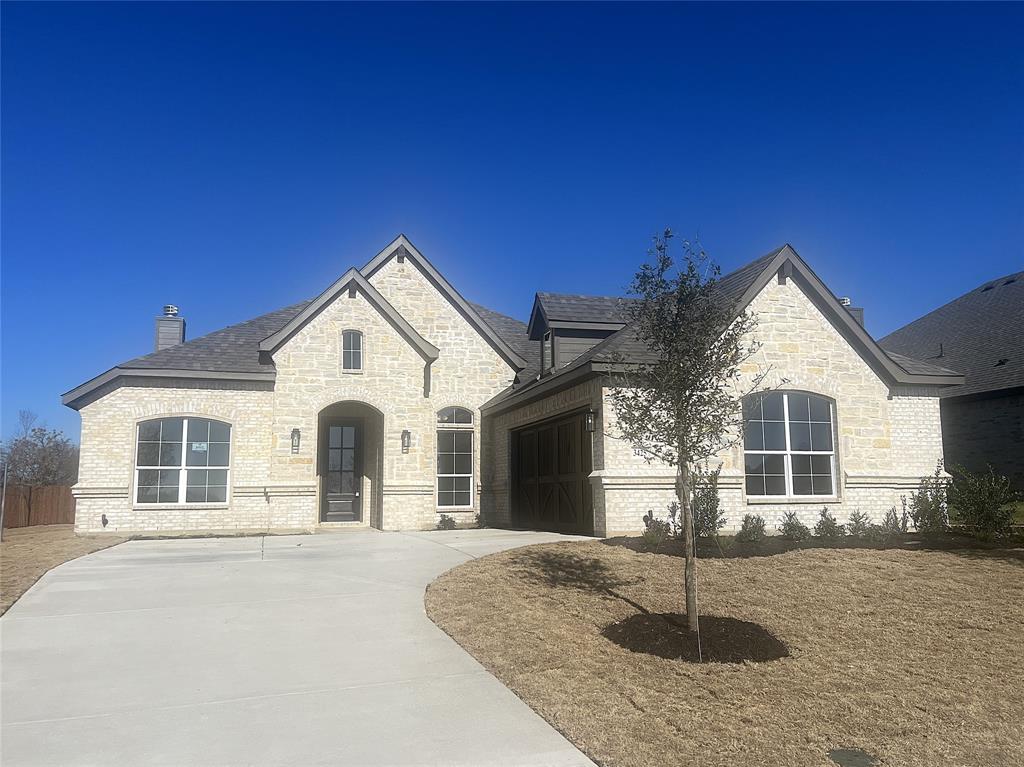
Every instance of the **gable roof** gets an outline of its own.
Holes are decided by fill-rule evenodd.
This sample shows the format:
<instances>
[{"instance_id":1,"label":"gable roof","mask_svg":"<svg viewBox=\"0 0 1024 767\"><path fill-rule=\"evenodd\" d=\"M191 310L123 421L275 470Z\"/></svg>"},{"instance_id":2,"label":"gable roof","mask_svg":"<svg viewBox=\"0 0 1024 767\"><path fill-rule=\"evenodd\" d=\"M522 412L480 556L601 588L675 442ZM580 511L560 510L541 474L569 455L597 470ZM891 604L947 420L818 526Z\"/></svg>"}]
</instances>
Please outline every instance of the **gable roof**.
<instances>
[{"instance_id":1,"label":"gable roof","mask_svg":"<svg viewBox=\"0 0 1024 767\"><path fill-rule=\"evenodd\" d=\"M511 367L518 371L525 367L527 363L502 337L481 318L479 314L415 247L404 234L400 234L397 238L366 264L360 271L363 276L368 279L393 258L410 260L432 284Z\"/></svg>"},{"instance_id":2,"label":"gable roof","mask_svg":"<svg viewBox=\"0 0 1024 767\"><path fill-rule=\"evenodd\" d=\"M348 290L352 296L357 292L361 293L394 328L412 345L428 363L437 359L439 355L438 348L426 341L384 297L365 278L360 272L353 268L348 271L319 296L304 307L283 326L260 341L257 349L261 352L273 353L332 302L343 292Z\"/></svg>"},{"instance_id":3,"label":"gable roof","mask_svg":"<svg viewBox=\"0 0 1024 767\"><path fill-rule=\"evenodd\" d=\"M120 364L89 380L62 395L62 403L75 409L84 405L88 397L105 384L125 377L190 378L213 380L251 380L274 381L277 369L266 349L276 345L271 339L280 340L287 337L326 305L325 295L337 293L354 284L414 346L424 359L436 359L438 350L421 336L368 281L365 271L351 269L316 299L297 303L162 350L141 356ZM519 370L529 365L537 353L525 336L526 324L464 300L411 245L402 234L363 268L373 267L371 274L392 256L398 256L400 247L406 248L401 257L416 258L418 265L439 288L446 285L454 303L462 302L467 308L458 310L474 324L507 361L515 360Z\"/></svg>"},{"instance_id":4,"label":"gable roof","mask_svg":"<svg viewBox=\"0 0 1024 767\"><path fill-rule=\"evenodd\" d=\"M879 343L893 357L908 354L933 364L947 365L965 372L965 383L942 391L942 397L955 397L1024 387L1024 271L1006 275L985 283L884 337Z\"/></svg>"},{"instance_id":5,"label":"gable roof","mask_svg":"<svg viewBox=\"0 0 1024 767\"><path fill-rule=\"evenodd\" d=\"M956 385L964 380L961 374L936 365L904 356L887 354L815 274L790 245L786 244L720 278L718 287L722 300L731 303L737 314L743 311L776 274L782 279L796 279L810 299L883 380L894 384ZM485 404L483 409L495 412L513 404L531 400L568 385L585 376L613 371L623 364L645 364L655 362L656 357L630 326L626 325L568 364L546 376L525 378ZM575 296L576 301L560 303L563 309L575 303L581 306L608 306L612 300L622 308L629 299ZM583 300L602 298L603 302Z\"/></svg>"},{"instance_id":6,"label":"gable roof","mask_svg":"<svg viewBox=\"0 0 1024 767\"><path fill-rule=\"evenodd\" d=\"M621 297L597 296L543 292L536 293L528 329L529 336L537 341L541 336L541 329L546 326L555 328L588 327L592 329L619 329L627 322L626 306L632 299Z\"/></svg>"}]
</instances>

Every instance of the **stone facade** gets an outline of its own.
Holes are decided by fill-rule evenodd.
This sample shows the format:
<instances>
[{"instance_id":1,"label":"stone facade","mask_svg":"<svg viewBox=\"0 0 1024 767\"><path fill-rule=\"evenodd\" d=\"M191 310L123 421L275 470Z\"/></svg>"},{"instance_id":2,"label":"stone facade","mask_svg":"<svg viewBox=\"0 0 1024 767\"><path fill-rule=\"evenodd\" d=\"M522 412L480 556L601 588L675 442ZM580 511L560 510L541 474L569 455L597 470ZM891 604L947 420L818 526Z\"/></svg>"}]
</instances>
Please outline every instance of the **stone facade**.
<instances>
[{"instance_id":1,"label":"stone facade","mask_svg":"<svg viewBox=\"0 0 1024 767\"><path fill-rule=\"evenodd\" d=\"M795 281L770 280L748 308L759 320L754 336L762 346L744 369L745 383L760 371L769 370L766 386L825 395L835 403L838 492L833 500L747 498L744 486L744 461L742 444L723 452L716 461L722 465L719 494L727 519L725 531L737 530L745 513L762 515L771 531L786 512L796 510L803 521L812 526L824 505L843 523L858 508L879 522L890 507L900 505L900 497L915 489L921 477L933 472L942 452L938 388L890 388L805 295ZM671 466L649 462L618 436L610 389L596 378L555 394L488 418L485 451L485 508L500 522L509 522L511 497L508 454L513 429L587 406L597 413L593 462L594 529L598 536L642 531L642 516L651 509L660 517L675 497L675 471Z\"/></svg>"},{"instance_id":2,"label":"stone facade","mask_svg":"<svg viewBox=\"0 0 1024 767\"><path fill-rule=\"evenodd\" d=\"M77 501L76 529L81 532L181 531L263 529L312 529L319 524L317 452L319 413L336 403L358 403L359 411L379 414L378 428L368 429L373 460L379 464L382 480L373 488L373 471L364 478L362 524L389 529L434 528L440 512L449 513L465 525L480 509L480 406L510 384L515 372L410 259L400 263L393 257L374 273L369 281L425 339L440 349L438 359L431 364L429 397L424 395L424 359L359 291L352 297L344 290L275 352L276 380L271 383L217 382L163 379L157 387L141 378L116 386L81 408L82 432L80 480L74 491ZM190 415L211 417L232 424L229 502L222 504L135 504L133 500L136 423L150 417ZM453 404L474 412L474 508L450 513L436 507L436 449L437 411ZM346 328L363 332L364 368L358 374L341 370L341 337ZM300 429L300 450L291 453L291 430ZM411 432L409 452L401 452L401 434Z\"/></svg>"},{"instance_id":3,"label":"stone facade","mask_svg":"<svg viewBox=\"0 0 1024 767\"><path fill-rule=\"evenodd\" d=\"M741 441L721 454L720 498L727 521L724 531L738 530L745 514L760 514L772 531L787 511L796 511L803 522L812 526L824 506L843 524L854 510L860 510L879 522L890 507L900 505L900 497L915 489L921 477L933 472L943 453L937 387L889 387L808 298L795 281L770 280L748 307L759 321L752 337L762 344L757 354L746 364L741 389L760 371L768 371L766 387L820 394L833 400L835 412L837 493L835 499L768 499L747 496L744 486L744 459ZM605 461L600 477L608 526L605 534L642 530L642 515L650 508L660 515L675 497L674 474L670 467L648 464L622 440L607 435L604 453ZM615 435L614 412L606 389L602 410L608 435Z\"/></svg>"}]
</instances>

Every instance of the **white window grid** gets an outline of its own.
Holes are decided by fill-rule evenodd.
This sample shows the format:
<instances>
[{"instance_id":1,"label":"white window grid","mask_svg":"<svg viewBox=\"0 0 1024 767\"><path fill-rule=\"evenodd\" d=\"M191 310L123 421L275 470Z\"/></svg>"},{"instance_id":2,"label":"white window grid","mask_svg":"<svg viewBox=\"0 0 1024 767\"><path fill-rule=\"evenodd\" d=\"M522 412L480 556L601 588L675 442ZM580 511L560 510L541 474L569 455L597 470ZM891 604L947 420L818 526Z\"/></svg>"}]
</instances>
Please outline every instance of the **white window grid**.
<instances>
[{"instance_id":1,"label":"white window grid","mask_svg":"<svg viewBox=\"0 0 1024 767\"><path fill-rule=\"evenodd\" d=\"M838 490L835 455L836 437L835 410L832 401L826 399L829 409L830 428L832 433L832 451L792 450L791 443L789 408L789 392L783 392L783 422L786 445L786 450L744 450L744 455L783 455L786 495L772 494L751 494L746 492L746 484L744 480L744 493L752 497L761 498L810 498L827 500L838 498ZM792 455L828 456L831 476L832 494L797 494L793 489Z\"/></svg>"},{"instance_id":2,"label":"white window grid","mask_svg":"<svg viewBox=\"0 0 1024 767\"><path fill-rule=\"evenodd\" d=\"M454 473L441 473L439 462L437 468L435 494L435 504L437 508L448 510L467 510L475 508L474 500L475 492L474 480L475 472L475 435L473 418L470 423L445 423L436 430L437 439L440 440L440 435L445 432L469 433L470 439L470 474ZM465 478L469 477L469 491L470 501L468 505L445 505L440 502L440 478ZM439 448L435 452L435 459L439 458ZM473 411L469 410L471 416Z\"/></svg>"},{"instance_id":3,"label":"white window grid","mask_svg":"<svg viewBox=\"0 0 1024 767\"><path fill-rule=\"evenodd\" d=\"M137 423L135 435L135 458L134 484L132 491L132 505L145 506L196 506L225 505L230 501L231 483L231 457L233 430L232 425L218 419L204 418L194 420L216 421L227 426L229 430L228 444L229 458L226 466L187 466L187 447L189 443L188 434L189 418L182 416L166 416L162 418L149 419ZM141 427L144 423L155 420L159 421L176 419L180 417L182 421L181 455L177 465L152 466L138 464L139 436ZM143 502L138 499L140 471L150 471L152 470L165 470L178 471L178 502ZM225 501L204 501L190 502L186 501L188 484L188 473L190 471L225 471Z\"/></svg>"}]
</instances>

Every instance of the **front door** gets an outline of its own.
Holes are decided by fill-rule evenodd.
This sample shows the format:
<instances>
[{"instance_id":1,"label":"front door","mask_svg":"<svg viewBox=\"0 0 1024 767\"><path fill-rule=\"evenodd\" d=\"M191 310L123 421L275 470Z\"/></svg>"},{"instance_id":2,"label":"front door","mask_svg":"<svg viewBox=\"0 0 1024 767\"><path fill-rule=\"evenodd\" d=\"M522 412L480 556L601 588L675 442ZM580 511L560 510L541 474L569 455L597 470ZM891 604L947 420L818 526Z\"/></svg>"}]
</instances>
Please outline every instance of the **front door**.
<instances>
[{"instance_id":1,"label":"front door","mask_svg":"<svg viewBox=\"0 0 1024 767\"><path fill-rule=\"evenodd\" d=\"M321 454L323 458L323 480L321 496L321 522L361 521L362 457L362 423L354 420L329 420L325 424L321 441Z\"/></svg>"}]
</instances>

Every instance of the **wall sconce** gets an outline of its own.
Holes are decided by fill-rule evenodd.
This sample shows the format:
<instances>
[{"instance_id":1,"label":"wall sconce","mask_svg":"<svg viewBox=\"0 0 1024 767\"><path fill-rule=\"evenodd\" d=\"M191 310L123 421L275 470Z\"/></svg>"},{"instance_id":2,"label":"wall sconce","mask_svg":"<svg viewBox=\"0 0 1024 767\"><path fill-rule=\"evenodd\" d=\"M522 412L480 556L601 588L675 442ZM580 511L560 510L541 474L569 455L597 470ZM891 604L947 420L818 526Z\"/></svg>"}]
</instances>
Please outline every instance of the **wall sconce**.
<instances>
[{"instance_id":1,"label":"wall sconce","mask_svg":"<svg viewBox=\"0 0 1024 767\"><path fill-rule=\"evenodd\" d=\"M596 413L592 410L588 410L585 414L584 425L587 432L591 433L595 432L596 426Z\"/></svg>"},{"instance_id":2,"label":"wall sconce","mask_svg":"<svg viewBox=\"0 0 1024 767\"><path fill-rule=\"evenodd\" d=\"M300 450L300 431L298 428L294 428L291 432L291 454L298 454Z\"/></svg>"},{"instance_id":3,"label":"wall sconce","mask_svg":"<svg viewBox=\"0 0 1024 767\"><path fill-rule=\"evenodd\" d=\"M408 453L411 443L411 433L407 430L403 430L401 434L401 445L402 453Z\"/></svg>"}]
</instances>

